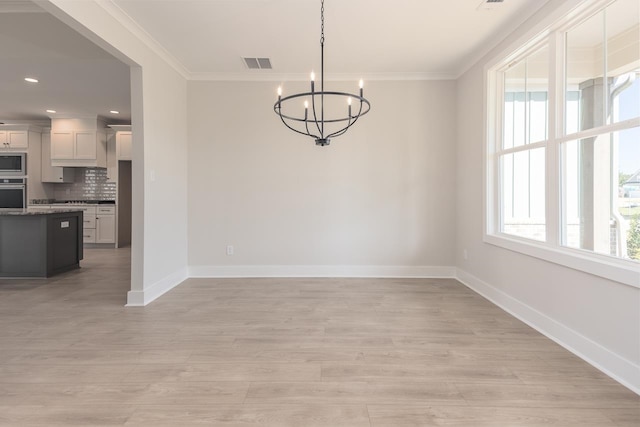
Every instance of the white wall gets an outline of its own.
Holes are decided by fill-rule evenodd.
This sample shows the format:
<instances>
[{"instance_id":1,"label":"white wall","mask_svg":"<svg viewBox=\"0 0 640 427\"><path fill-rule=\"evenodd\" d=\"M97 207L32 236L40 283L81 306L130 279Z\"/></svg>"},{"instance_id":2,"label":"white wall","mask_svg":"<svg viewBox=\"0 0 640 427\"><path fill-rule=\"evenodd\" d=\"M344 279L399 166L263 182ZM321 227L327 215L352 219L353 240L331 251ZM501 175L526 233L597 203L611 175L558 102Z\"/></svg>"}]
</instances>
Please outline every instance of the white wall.
<instances>
[{"instance_id":1,"label":"white wall","mask_svg":"<svg viewBox=\"0 0 640 427\"><path fill-rule=\"evenodd\" d=\"M528 34L577 2L551 1L525 25L468 71L457 82L457 116L458 120L457 159L457 265L459 269L459 277L466 283L512 312L636 391L640 391L640 289L601 278L487 244L483 242L483 183L484 121L483 117L484 63L520 38L526 39ZM464 248L468 251L468 261L462 257Z\"/></svg>"},{"instance_id":2,"label":"white wall","mask_svg":"<svg viewBox=\"0 0 640 427\"><path fill-rule=\"evenodd\" d=\"M277 82L193 82L189 83L189 262L191 274L208 276L227 275L451 275L454 261L455 231L455 83L451 81L366 82L365 95L372 103L372 110L345 135L335 139L326 147L315 146L313 140L287 130L273 111ZM357 83L330 83L326 85L332 90L357 90ZM286 84L285 94L306 89L306 83ZM226 245L234 245L235 255L226 256Z\"/></svg>"},{"instance_id":3,"label":"white wall","mask_svg":"<svg viewBox=\"0 0 640 427\"><path fill-rule=\"evenodd\" d=\"M132 251L132 289L128 296L128 304L133 305L144 305L187 278L187 127L186 112L187 86L186 79L167 63L165 59L146 45L118 20L123 18L107 11L108 4L92 0L79 1L71 0L51 0L42 4L48 11L132 67L131 91L132 95L133 162Z\"/></svg>"}]
</instances>

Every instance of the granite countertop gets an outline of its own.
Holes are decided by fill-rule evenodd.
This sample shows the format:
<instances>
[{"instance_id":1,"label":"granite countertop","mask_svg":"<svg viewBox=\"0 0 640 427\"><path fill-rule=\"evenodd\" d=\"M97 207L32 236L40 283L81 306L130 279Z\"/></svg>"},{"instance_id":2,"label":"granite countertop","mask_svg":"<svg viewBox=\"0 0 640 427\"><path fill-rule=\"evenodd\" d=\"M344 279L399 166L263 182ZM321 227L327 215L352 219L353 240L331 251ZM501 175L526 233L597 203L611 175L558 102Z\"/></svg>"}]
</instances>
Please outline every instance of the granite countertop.
<instances>
[{"instance_id":1,"label":"granite countertop","mask_svg":"<svg viewBox=\"0 0 640 427\"><path fill-rule=\"evenodd\" d=\"M92 205L111 204L115 205L115 200L66 200L44 199L34 199L29 202L30 206L45 205Z\"/></svg>"},{"instance_id":2,"label":"granite countertop","mask_svg":"<svg viewBox=\"0 0 640 427\"><path fill-rule=\"evenodd\" d=\"M76 209L70 207L69 209L42 209L38 208L16 209L4 208L0 209L0 216L18 216L41 215L47 215L65 213L78 212L82 212L82 210L76 208Z\"/></svg>"}]
</instances>

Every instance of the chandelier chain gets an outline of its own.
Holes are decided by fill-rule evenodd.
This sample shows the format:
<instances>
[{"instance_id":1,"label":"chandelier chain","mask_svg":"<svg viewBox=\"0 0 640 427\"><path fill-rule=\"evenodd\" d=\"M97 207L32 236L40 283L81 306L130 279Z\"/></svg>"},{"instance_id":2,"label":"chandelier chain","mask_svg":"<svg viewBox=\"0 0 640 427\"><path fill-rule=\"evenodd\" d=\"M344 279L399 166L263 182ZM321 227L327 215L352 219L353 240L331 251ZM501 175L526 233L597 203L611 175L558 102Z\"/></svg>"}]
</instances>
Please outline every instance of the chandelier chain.
<instances>
[{"instance_id":1,"label":"chandelier chain","mask_svg":"<svg viewBox=\"0 0 640 427\"><path fill-rule=\"evenodd\" d=\"M323 46L324 42L324 0L321 0L321 35L320 42Z\"/></svg>"}]
</instances>

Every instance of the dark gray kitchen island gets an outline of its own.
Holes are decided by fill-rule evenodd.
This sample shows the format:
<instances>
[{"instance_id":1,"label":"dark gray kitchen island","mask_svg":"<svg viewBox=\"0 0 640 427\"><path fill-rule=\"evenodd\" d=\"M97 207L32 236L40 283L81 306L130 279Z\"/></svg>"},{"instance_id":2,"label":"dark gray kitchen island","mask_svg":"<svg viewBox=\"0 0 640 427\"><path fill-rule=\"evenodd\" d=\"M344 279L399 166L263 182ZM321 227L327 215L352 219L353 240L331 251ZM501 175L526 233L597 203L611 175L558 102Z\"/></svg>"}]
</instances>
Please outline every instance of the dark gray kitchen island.
<instances>
[{"instance_id":1,"label":"dark gray kitchen island","mask_svg":"<svg viewBox=\"0 0 640 427\"><path fill-rule=\"evenodd\" d=\"M83 257L83 212L78 210L18 209L0 209L0 278L50 277L56 274L80 267L80 261Z\"/></svg>"}]
</instances>

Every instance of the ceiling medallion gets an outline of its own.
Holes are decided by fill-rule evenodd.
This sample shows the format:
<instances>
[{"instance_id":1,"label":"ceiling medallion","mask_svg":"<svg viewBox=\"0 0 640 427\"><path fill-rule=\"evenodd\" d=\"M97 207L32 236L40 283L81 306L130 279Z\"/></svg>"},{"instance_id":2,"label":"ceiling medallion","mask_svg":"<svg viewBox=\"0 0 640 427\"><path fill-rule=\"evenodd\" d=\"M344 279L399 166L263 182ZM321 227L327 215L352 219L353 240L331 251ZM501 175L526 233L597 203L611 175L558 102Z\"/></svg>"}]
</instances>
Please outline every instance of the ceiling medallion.
<instances>
[{"instance_id":1,"label":"ceiling medallion","mask_svg":"<svg viewBox=\"0 0 640 427\"><path fill-rule=\"evenodd\" d=\"M282 97L282 87L278 87L278 99L274 106L274 111L280 118L285 126L295 132L313 138L317 146L325 146L330 144L330 139L345 134L350 127L362 116L370 111L370 102L363 95L363 80L359 82L359 95L344 92L324 91L324 0L321 0L321 35L320 39L321 55L320 91L315 91L315 74L311 72L311 91ZM329 116L325 117L325 99L335 99L343 98L346 105L346 115ZM304 114L296 115L288 112L294 109L291 105L294 99L304 102ZM288 103L289 107L283 108L284 103Z\"/></svg>"}]
</instances>

